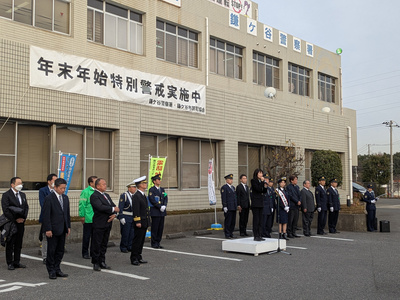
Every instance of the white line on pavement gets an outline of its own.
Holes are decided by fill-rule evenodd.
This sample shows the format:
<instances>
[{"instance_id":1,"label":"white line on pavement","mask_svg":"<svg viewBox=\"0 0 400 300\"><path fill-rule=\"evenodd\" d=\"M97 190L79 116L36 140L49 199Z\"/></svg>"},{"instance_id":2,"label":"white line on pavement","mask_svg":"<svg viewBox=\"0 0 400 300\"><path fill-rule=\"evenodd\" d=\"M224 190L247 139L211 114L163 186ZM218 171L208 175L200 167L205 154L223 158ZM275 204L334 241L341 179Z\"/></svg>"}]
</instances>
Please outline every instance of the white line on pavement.
<instances>
[{"instance_id":1,"label":"white line on pavement","mask_svg":"<svg viewBox=\"0 0 400 300\"><path fill-rule=\"evenodd\" d=\"M290 248L303 250L307 250L307 248L302 247L290 246L286 246L286 248Z\"/></svg>"},{"instance_id":2,"label":"white line on pavement","mask_svg":"<svg viewBox=\"0 0 400 300\"><path fill-rule=\"evenodd\" d=\"M13 286L7 289L1 290L0 289L0 293L12 291L17 290L23 287L21 286Z\"/></svg>"},{"instance_id":3,"label":"white line on pavement","mask_svg":"<svg viewBox=\"0 0 400 300\"><path fill-rule=\"evenodd\" d=\"M112 270L108 270L102 269L101 272L108 273L116 275L128 277L141 280L147 280L151 278L149 278L140 276L128 273L124 273ZM84 269L92 270L93 268L91 267L77 264L68 262L62 262L63 265L66 265L79 268ZM40 258L35 257L23 254L21 254L22 257L34 260L37 260L42 261L42 259Z\"/></svg>"},{"instance_id":4,"label":"white line on pavement","mask_svg":"<svg viewBox=\"0 0 400 300\"><path fill-rule=\"evenodd\" d=\"M354 242L354 240L352 239L337 238L329 237L315 236L311 236L311 238L325 239L336 240L345 241L349 241Z\"/></svg>"},{"instance_id":5,"label":"white line on pavement","mask_svg":"<svg viewBox=\"0 0 400 300\"><path fill-rule=\"evenodd\" d=\"M224 257L207 255L192 253L178 251L172 250L160 249L156 249L149 247L143 247L146 249L150 250L161 251L171 253L181 254L186 255L202 257L217 259L225 260L238 261L244 261L241 259L237 259Z\"/></svg>"}]
</instances>

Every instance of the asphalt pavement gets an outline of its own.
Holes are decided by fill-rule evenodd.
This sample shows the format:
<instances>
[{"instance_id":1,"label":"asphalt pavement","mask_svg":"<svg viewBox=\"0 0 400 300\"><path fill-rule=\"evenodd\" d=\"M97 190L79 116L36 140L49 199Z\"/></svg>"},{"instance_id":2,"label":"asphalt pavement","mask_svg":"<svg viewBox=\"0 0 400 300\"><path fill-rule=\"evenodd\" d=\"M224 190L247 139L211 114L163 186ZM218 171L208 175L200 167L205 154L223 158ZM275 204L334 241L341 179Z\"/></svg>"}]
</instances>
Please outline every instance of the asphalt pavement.
<instances>
[{"instance_id":1,"label":"asphalt pavement","mask_svg":"<svg viewBox=\"0 0 400 300\"><path fill-rule=\"evenodd\" d=\"M129 253L120 253L118 245L120 241L114 240L116 246L108 248L105 261L113 269L94 273L90 261L81 258L81 244L67 244L67 251L63 257L62 271L70 277L50 280L38 252L38 248L24 248L21 263L26 264L26 269L7 270L4 250L0 254L0 299L104 299L108 298L121 299L400 299L400 255L399 251L400 225L400 199L382 199L378 202L377 214L378 220L389 220L391 232L387 233L375 232L344 232L323 236L303 237L287 241L287 250L291 255L280 253L271 255L263 254L256 256L238 253L226 253L222 251L223 231L213 231L211 235L194 236L192 232L185 232L186 238L162 240L163 249L153 249L146 242L142 257L149 262L136 267L130 264Z\"/></svg>"}]
</instances>

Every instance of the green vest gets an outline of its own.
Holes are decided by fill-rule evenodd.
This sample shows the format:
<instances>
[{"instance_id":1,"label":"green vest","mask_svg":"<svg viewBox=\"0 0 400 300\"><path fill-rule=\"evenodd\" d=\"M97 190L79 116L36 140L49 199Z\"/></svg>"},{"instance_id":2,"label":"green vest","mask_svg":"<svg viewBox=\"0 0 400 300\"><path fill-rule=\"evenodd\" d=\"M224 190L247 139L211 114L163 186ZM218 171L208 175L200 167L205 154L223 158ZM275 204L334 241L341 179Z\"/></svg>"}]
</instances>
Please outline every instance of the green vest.
<instances>
[{"instance_id":1,"label":"green vest","mask_svg":"<svg viewBox=\"0 0 400 300\"><path fill-rule=\"evenodd\" d=\"M92 206L90 202L90 196L94 193L94 189L89 186L81 192L79 203L79 217L85 217L85 223L92 223L93 216L94 214Z\"/></svg>"}]
</instances>

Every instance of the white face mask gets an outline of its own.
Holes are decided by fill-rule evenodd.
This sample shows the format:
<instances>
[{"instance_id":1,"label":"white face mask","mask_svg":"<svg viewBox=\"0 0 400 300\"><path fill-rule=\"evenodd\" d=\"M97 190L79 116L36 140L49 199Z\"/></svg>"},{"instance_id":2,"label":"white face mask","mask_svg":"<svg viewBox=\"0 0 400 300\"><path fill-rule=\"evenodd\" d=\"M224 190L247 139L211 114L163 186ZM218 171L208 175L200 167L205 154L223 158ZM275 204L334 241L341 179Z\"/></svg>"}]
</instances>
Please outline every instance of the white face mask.
<instances>
[{"instance_id":1,"label":"white face mask","mask_svg":"<svg viewBox=\"0 0 400 300\"><path fill-rule=\"evenodd\" d=\"M22 190L23 186L22 184L20 185L15 186L15 190L20 191Z\"/></svg>"},{"instance_id":2,"label":"white face mask","mask_svg":"<svg viewBox=\"0 0 400 300\"><path fill-rule=\"evenodd\" d=\"M51 183L51 188L54 188L55 184L56 183Z\"/></svg>"}]
</instances>

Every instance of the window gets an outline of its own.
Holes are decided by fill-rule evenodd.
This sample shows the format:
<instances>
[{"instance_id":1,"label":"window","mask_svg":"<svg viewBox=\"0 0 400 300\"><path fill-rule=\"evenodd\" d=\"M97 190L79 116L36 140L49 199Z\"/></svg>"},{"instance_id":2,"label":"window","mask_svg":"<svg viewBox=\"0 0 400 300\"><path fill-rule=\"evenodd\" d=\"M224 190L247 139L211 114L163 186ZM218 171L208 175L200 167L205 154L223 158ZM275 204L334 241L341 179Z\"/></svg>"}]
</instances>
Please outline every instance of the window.
<instances>
[{"instance_id":1,"label":"window","mask_svg":"<svg viewBox=\"0 0 400 300\"><path fill-rule=\"evenodd\" d=\"M218 40L214 38L210 38L210 72L221 75L237 79L242 79L242 56L243 48L223 41Z\"/></svg>"},{"instance_id":2,"label":"window","mask_svg":"<svg viewBox=\"0 0 400 300\"><path fill-rule=\"evenodd\" d=\"M303 96L310 96L310 70L306 69L306 68L289 63L288 70L288 76L289 92Z\"/></svg>"},{"instance_id":3,"label":"window","mask_svg":"<svg viewBox=\"0 0 400 300\"><path fill-rule=\"evenodd\" d=\"M143 35L142 14L108 3L98 0L88 0L87 19L87 39L94 42L103 44L111 47L129 51L138 54L143 54Z\"/></svg>"},{"instance_id":4,"label":"window","mask_svg":"<svg viewBox=\"0 0 400 300\"><path fill-rule=\"evenodd\" d=\"M318 76L318 97L320 100L332 103L335 103L335 85L336 79L330 76L319 73Z\"/></svg>"},{"instance_id":5,"label":"window","mask_svg":"<svg viewBox=\"0 0 400 300\"><path fill-rule=\"evenodd\" d=\"M70 28L70 0L0 0L0 16L22 23L49 30L62 33L69 34Z\"/></svg>"},{"instance_id":6,"label":"window","mask_svg":"<svg viewBox=\"0 0 400 300\"><path fill-rule=\"evenodd\" d=\"M169 188L190 189L195 188L208 187L208 160L214 158L214 169L217 173L217 142L203 141L204 140L173 137L162 135L141 134L140 155L140 175L148 175L149 167L149 155L154 156L167 157L166 164L163 176L163 186Z\"/></svg>"},{"instance_id":7,"label":"window","mask_svg":"<svg viewBox=\"0 0 400 300\"><path fill-rule=\"evenodd\" d=\"M9 189L9 179L15 176L21 177L24 183L24 190L37 190L46 184L46 178L49 173L58 173L59 151L66 153L78 154L69 190L82 190L86 185L86 177L93 175L101 176L107 180L108 188L111 189L112 185L113 155L113 132L98 129L51 124L44 124L21 121L9 121L4 125L5 120L0 120L3 128L0 132L0 164L2 168L0 174L0 189Z\"/></svg>"},{"instance_id":8,"label":"window","mask_svg":"<svg viewBox=\"0 0 400 300\"><path fill-rule=\"evenodd\" d=\"M276 59L257 52L253 52L253 83L269 87L273 87L279 89L280 82L279 69L279 60Z\"/></svg>"},{"instance_id":9,"label":"window","mask_svg":"<svg viewBox=\"0 0 400 300\"><path fill-rule=\"evenodd\" d=\"M156 54L157 58L182 65L197 68L198 66L198 33L185 28L173 25L157 19L156 44Z\"/></svg>"},{"instance_id":10,"label":"window","mask_svg":"<svg viewBox=\"0 0 400 300\"><path fill-rule=\"evenodd\" d=\"M249 179L249 180L253 177L253 173L255 169L260 168L261 163L260 160L260 153L261 147L244 144L239 144L238 147L238 175L245 174Z\"/></svg>"}]
</instances>

